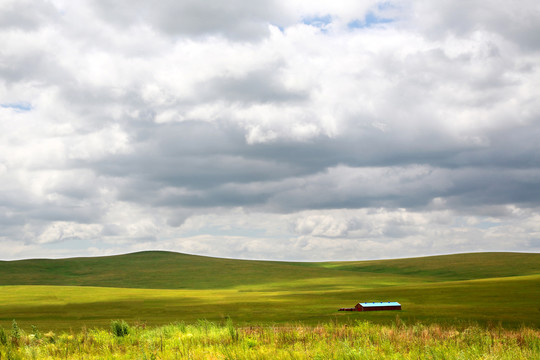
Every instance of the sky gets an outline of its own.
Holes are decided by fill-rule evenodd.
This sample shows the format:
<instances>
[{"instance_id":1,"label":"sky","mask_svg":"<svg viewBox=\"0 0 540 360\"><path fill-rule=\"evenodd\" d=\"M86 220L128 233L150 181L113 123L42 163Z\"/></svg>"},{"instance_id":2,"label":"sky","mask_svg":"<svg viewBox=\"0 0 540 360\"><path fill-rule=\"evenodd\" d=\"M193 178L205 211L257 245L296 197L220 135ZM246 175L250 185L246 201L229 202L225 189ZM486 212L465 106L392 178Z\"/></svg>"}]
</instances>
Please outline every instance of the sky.
<instances>
[{"instance_id":1,"label":"sky","mask_svg":"<svg viewBox=\"0 0 540 360\"><path fill-rule=\"evenodd\" d=\"M0 260L110 255L145 250L164 250L229 258L312 261L378 259L480 251L540 252L540 1L524 0L517 3L499 0L389 0L254 0L250 1L166 0L155 2L139 0L0 0Z\"/></svg>"}]
</instances>

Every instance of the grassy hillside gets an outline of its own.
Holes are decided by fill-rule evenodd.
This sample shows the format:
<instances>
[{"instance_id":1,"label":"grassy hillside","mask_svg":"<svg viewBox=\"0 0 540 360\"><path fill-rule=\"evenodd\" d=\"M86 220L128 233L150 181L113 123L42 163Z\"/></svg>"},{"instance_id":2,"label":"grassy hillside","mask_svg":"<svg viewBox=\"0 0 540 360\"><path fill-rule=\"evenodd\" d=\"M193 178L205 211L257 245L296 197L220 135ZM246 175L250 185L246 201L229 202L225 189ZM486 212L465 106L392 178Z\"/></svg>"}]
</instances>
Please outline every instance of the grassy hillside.
<instances>
[{"instance_id":1,"label":"grassy hillside","mask_svg":"<svg viewBox=\"0 0 540 360\"><path fill-rule=\"evenodd\" d=\"M65 285L168 289L197 289L228 288L244 284L251 284L255 285L271 281L289 280L292 276L297 279L332 276L333 272L323 268L303 268L287 263L237 260L205 257L168 252L152 251L117 256L50 260L31 260L0 262L0 285Z\"/></svg>"},{"instance_id":2,"label":"grassy hillside","mask_svg":"<svg viewBox=\"0 0 540 360\"><path fill-rule=\"evenodd\" d=\"M484 325L501 323L505 326L518 327L522 324L540 328L540 254L489 253L485 254L465 254L409 259L358 262L296 263L219 259L164 252L144 252L110 257L0 262L0 325L8 328L14 318L25 328L35 324L44 329L65 329L108 325L109 321L117 318L154 325L166 324L176 321L195 322L200 319L222 322L229 316L240 324L285 323L300 322L313 325L326 321L345 322L366 319L376 323L390 323L399 315L406 322L453 324L473 321ZM359 301L400 301L404 310L368 313L336 312L339 307L353 306Z\"/></svg>"},{"instance_id":3,"label":"grassy hillside","mask_svg":"<svg viewBox=\"0 0 540 360\"><path fill-rule=\"evenodd\" d=\"M360 272L367 272L435 277L439 281L444 279L449 280L464 280L499 277L540 274L540 254L526 253L493 252L489 253L472 253L401 259L351 262L333 262L320 264L328 268Z\"/></svg>"},{"instance_id":4,"label":"grassy hillside","mask_svg":"<svg viewBox=\"0 0 540 360\"><path fill-rule=\"evenodd\" d=\"M154 251L104 257L59 259L39 259L15 261L0 261L0 285L57 285L168 289L222 289L248 285L255 286L275 284L297 280L320 279L333 279L344 281L355 279L360 275L369 280L370 287L380 280L380 285L393 285L414 282L479 279L485 278L540 274L540 254L508 253L486 253L449 255L407 259L352 262L302 263L240 260L215 258L160 251ZM332 280L326 286L332 286Z\"/></svg>"},{"instance_id":5,"label":"grassy hillside","mask_svg":"<svg viewBox=\"0 0 540 360\"><path fill-rule=\"evenodd\" d=\"M150 251L123 255L102 257L59 259L36 259L16 261L0 261L0 285L45 285L161 289L226 289L241 286L253 288L268 287L274 288L293 282L308 282L293 286L300 286L329 288L340 282L345 283L354 281L359 277L356 272L327 268L318 264L307 265L303 263L240 260L207 257L160 251ZM402 276L397 274L390 282L386 274L365 274L362 278L371 286L384 286L421 281L412 276Z\"/></svg>"}]
</instances>

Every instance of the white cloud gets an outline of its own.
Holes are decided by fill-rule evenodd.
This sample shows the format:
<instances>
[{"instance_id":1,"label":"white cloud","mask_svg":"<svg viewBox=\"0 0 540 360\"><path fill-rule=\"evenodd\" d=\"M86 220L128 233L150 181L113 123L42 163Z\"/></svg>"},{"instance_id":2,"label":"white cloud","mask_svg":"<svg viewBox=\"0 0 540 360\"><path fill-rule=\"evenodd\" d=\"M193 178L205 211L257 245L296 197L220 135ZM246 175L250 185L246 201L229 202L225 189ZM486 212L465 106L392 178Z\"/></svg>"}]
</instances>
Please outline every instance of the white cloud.
<instances>
[{"instance_id":1,"label":"white cloud","mask_svg":"<svg viewBox=\"0 0 540 360\"><path fill-rule=\"evenodd\" d=\"M40 251L51 256L112 253L150 247L233 257L317 259L388 257L459 251L502 250L539 251L538 210L540 107L539 5L527 0L515 8L496 0L469 3L416 1L268 1L215 3L186 0L147 5L144 1L110 3L94 0L79 2L56 0L29 2L4 1L0 5L0 193L1 253L10 258L32 256Z\"/></svg>"},{"instance_id":2,"label":"white cloud","mask_svg":"<svg viewBox=\"0 0 540 360\"><path fill-rule=\"evenodd\" d=\"M89 225L66 222L52 222L37 236L37 242L41 244L47 243L62 242L69 240L89 239L93 239L101 233L101 226L94 224Z\"/></svg>"}]
</instances>

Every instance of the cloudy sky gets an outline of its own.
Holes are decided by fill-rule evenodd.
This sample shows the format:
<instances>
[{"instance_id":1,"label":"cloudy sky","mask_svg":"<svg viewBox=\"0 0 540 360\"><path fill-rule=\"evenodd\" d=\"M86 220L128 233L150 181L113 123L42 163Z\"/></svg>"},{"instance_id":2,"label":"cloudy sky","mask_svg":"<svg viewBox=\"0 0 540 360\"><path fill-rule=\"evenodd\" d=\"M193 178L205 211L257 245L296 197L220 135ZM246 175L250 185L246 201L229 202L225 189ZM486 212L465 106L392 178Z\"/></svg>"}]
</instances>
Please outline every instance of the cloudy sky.
<instances>
[{"instance_id":1,"label":"cloudy sky","mask_svg":"<svg viewBox=\"0 0 540 360\"><path fill-rule=\"evenodd\" d=\"M158 2L139 0L0 0L0 259L107 255L150 249L159 249L222 257L287 260L338 260L391 258L474 251L540 251L540 3L536 0L513 2L498 0L389 0L345 0L323 1L285 0L166 0Z\"/></svg>"}]
</instances>

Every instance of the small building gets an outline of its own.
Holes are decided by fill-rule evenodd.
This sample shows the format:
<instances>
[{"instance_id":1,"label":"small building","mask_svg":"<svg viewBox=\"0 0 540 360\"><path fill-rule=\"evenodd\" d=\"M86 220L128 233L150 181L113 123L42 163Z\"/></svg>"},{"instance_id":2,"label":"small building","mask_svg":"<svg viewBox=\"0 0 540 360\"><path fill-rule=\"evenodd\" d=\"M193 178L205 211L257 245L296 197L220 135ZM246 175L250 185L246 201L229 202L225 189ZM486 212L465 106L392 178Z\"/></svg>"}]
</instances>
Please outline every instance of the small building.
<instances>
[{"instance_id":1,"label":"small building","mask_svg":"<svg viewBox=\"0 0 540 360\"><path fill-rule=\"evenodd\" d=\"M401 310L401 304L397 302L366 302L362 303L358 303L355 307L357 312L358 311L371 311L394 310Z\"/></svg>"}]
</instances>

